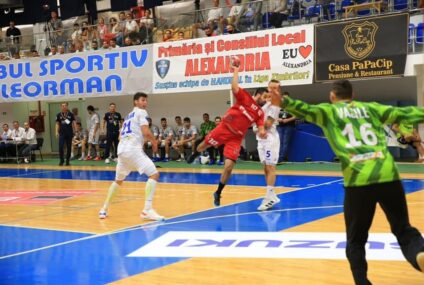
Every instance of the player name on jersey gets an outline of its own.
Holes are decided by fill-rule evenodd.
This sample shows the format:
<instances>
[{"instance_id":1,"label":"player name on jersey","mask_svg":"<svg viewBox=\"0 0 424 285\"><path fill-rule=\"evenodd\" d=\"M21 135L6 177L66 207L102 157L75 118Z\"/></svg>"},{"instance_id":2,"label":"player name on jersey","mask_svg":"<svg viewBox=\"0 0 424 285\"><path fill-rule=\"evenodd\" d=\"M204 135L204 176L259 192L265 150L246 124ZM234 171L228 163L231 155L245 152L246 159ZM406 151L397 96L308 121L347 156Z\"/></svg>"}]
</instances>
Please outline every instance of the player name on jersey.
<instances>
[{"instance_id":1,"label":"player name on jersey","mask_svg":"<svg viewBox=\"0 0 424 285\"><path fill-rule=\"evenodd\" d=\"M348 118L354 119L369 118L369 116L365 107L361 107L357 108L353 107L341 107L343 108L338 108L337 111L338 114L341 119Z\"/></svg>"}]
</instances>

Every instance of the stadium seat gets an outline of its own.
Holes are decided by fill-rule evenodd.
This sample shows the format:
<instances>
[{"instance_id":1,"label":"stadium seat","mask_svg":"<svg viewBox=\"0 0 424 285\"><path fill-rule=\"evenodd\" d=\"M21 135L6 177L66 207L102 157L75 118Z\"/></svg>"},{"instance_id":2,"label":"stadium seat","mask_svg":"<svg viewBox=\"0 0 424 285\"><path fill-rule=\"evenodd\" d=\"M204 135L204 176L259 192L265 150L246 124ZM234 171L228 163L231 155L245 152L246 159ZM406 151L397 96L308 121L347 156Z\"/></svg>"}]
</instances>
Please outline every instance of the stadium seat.
<instances>
[{"instance_id":1,"label":"stadium seat","mask_svg":"<svg viewBox=\"0 0 424 285\"><path fill-rule=\"evenodd\" d=\"M342 0L341 3L340 2L337 6L339 7L336 10L339 15L338 19L339 18L341 18L341 15L345 12L344 7L353 5L353 2L350 0ZM339 4L341 6L338 6Z\"/></svg>"},{"instance_id":2,"label":"stadium seat","mask_svg":"<svg viewBox=\"0 0 424 285\"><path fill-rule=\"evenodd\" d=\"M306 8L305 17L308 21L309 22L310 22L312 18L320 18L321 14L321 5L316 5L314 6L310 6Z\"/></svg>"},{"instance_id":3,"label":"stadium seat","mask_svg":"<svg viewBox=\"0 0 424 285\"><path fill-rule=\"evenodd\" d=\"M416 44L421 46L421 48L424 44L424 33L423 31L424 27L424 23L420 23L417 25L415 37L415 42Z\"/></svg>"},{"instance_id":4,"label":"stadium seat","mask_svg":"<svg viewBox=\"0 0 424 285\"><path fill-rule=\"evenodd\" d=\"M372 14L372 13L371 9L362 9L364 10L359 10L357 13L358 16L368 16ZM355 4L361 4L371 2L367 0L359 0L355 2L357 3Z\"/></svg>"},{"instance_id":5,"label":"stadium seat","mask_svg":"<svg viewBox=\"0 0 424 285\"><path fill-rule=\"evenodd\" d=\"M408 35L408 45L412 45L414 41L414 39L415 25L412 23L409 24Z\"/></svg>"},{"instance_id":6,"label":"stadium seat","mask_svg":"<svg viewBox=\"0 0 424 285\"><path fill-rule=\"evenodd\" d=\"M393 5L394 5L393 10L395 11L399 11L408 9L408 1L410 0L394 0Z\"/></svg>"},{"instance_id":7,"label":"stadium seat","mask_svg":"<svg viewBox=\"0 0 424 285\"><path fill-rule=\"evenodd\" d=\"M43 157L41 151L44 141L44 139L42 138L36 138L37 142L37 148L31 151L31 156L32 158L32 154L36 151L38 150L39 152L40 157L43 162Z\"/></svg>"}]
</instances>

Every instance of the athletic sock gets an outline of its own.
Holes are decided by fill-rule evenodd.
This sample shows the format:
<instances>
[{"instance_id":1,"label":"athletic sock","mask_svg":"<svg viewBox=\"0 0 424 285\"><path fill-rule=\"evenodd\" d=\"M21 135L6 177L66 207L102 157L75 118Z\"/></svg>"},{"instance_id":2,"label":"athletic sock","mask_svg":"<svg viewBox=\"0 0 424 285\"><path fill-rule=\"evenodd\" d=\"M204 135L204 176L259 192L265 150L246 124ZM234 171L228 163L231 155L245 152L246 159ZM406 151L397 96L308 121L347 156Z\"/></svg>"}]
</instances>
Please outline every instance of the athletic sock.
<instances>
[{"instance_id":1,"label":"athletic sock","mask_svg":"<svg viewBox=\"0 0 424 285\"><path fill-rule=\"evenodd\" d=\"M119 185L115 182L113 182L110 186L108 192L103 208L106 209L108 208L111 200L119 188Z\"/></svg>"},{"instance_id":2,"label":"athletic sock","mask_svg":"<svg viewBox=\"0 0 424 285\"><path fill-rule=\"evenodd\" d=\"M268 185L266 187L266 197L270 198L275 196L275 193L273 188L275 187Z\"/></svg>"},{"instance_id":3,"label":"athletic sock","mask_svg":"<svg viewBox=\"0 0 424 285\"><path fill-rule=\"evenodd\" d=\"M217 192L220 196L225 186L225 184L221 183L220 181L216 192Z\"/></svg>"},{"instance_id":4,"label":"athletic sock","mask_svg":"<svg viewBox=\"0 0 424 285\"><path fill-rule=\"evenodd\" d=\"M144 210L148 210L152 208L152 202L156 187L157 181L149 178L147 182L146 181L145 194L145 205Z\"/></svg>"}]
</instances>

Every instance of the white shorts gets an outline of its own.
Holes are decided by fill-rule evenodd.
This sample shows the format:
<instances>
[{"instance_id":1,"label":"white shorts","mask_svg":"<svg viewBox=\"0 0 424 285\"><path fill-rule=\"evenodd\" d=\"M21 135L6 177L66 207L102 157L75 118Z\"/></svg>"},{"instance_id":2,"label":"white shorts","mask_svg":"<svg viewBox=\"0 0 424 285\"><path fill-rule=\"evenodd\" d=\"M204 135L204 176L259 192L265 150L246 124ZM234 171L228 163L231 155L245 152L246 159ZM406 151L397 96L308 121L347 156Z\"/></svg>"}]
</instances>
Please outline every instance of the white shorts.
<instances>
[{"instance_id":1,"label":"white shorts","mask_svg":"<svg viewBox=\"0 0 424 285\"><path fill-rule=\"evenodd\" d=\"M133 171L137 171L140 175L144 174L150 177L158 172L155 165L149 157L142 151L127 151L129 152L124 152L118 155L118 161L116 169L116 175L115 180L123 180Z\"/></svg>"},{"instance_id":2,"label":"white shorts","mask_svg":"<svg viewBox=\"0 0 424 285\"><path fill-rule=\"evenodd\" d=\"M88 143L91 144L95 145L99 143L99 132L97 131L95 136L94 137L94 133L95 132L91 131L89 133L88 139Z\"/></svg>"},{"instance_id":3,"label":"white shorts","mask_svg":"<svg viewBox=\"0 0 424 285\"><path fill-rule=\"evenodd\" d=\"M258 147L257 147L260 160L262 164L269 165L276 165L278 162L280 145L280 141L279 137L278 132L271 132L273 133L268 133L267 138L264 140L259 140L258 143Z\"/></svg>"}]
</instances>

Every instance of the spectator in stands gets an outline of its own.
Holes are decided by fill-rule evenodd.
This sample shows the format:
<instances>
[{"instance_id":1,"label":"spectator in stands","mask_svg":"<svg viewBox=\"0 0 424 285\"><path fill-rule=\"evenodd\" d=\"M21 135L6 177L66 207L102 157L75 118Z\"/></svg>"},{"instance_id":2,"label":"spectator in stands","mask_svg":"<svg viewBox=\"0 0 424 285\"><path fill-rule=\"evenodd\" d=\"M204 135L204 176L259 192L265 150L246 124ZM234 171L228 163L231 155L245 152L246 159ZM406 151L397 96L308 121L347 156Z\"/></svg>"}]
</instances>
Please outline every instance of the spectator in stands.
<instances>
[{"instance_id":1,"label":"spectator in stands","mask_svg":"<svg viewBox=\"0 0 424 285\"><path fill-rule=\"evenodd\" d=\"M224 28L224 19L223 14L224 16L223 10L219 5L219 0L213 0L213 8L209 10L208 15L207 21L207 25L214 31L217 27L222 35Z\"/></svg>"},{"instance_id":2,"label":"spectator in stands","mask_svg":"<svg viewBox=\"0 0 424 285\"><path fill-rule=\"evenodd\" d=\"M140 24L142 23L147 27L151 29L154 27L154 20L152 16L151 10L150 9L146 9L145 12L144 16L140 19Z\"/></svg>"},{"instance_id":3,"label":"spectator in stands","mask_svg":"<svg viewBox=\"0 0 424 285\"><path fill-rule=\"evenodd\" d=\"M81 37L82 31L79 24L78 23L74 23L73 27L73 31L71 35L71 39L73 43L74 42L78 40L81 40Z\"/></svg>"},{"instance_id":4,"label":"spectator in stands","mask_svg":"<svg viewBox=\"0 0 424 285\"><path fill-rule=\"evenodd\" d=\"M119 19L118 26L117 30L118 32L116 36L117 43L119 46L123 46L124 36L126 24L126 19L125 12L120 12L119 15Z\"/></svg>"},{"instance_id":5,"label":"spectator in stands","mask_svg":"<svg viewBox=\"0 0 424 285\"><path fill-rule=\"evenodd\" d=\"M104 114L102 129L105 134L106 132L106 141L107 139L105 153L104 155L106 164L110 163L110 158L115 159L115 161L118 157L117 152L119 140L119 131L122 125L123 119L120 113L116 111L116 103L110 103L108 112ZM113 144L114 150L113 154L111 154L111 148Z\"/></svg>"},{"instance_id":6,"label":"spectator in stands","mask_svg":"<svg viewBox=\"0 0 424 285\"><path fill-rule=\"evenodd\" d=\"M109 49L119 48L119 46L117 44L117 40L114 38L112 38L109 43Z\"/></svg>"},{"instance_id":7,"label":"spectator in stands","mask_svg":"<svg viewBox=\"0 0 424 285\"><path fill-rule=\"evenodd\" d=\"M116 18L115 17L111 17L109 21L110 27L110 32L106 35L105 39L109 41L112 39L116 39L117 35L118 36L120 29L120 27L118 23Z\"/></svg>"},{"instance_id":8,"label":"spectator in stands","mask_svg":"<svg viewBox=\"0 0 424 285\"><path fill-rule=\"evenodd\" d=\"M237 19L240 14L240 13L242 10L241 0L236 0L235 4L231 7L227 20L227 23L230 24L235 24Z\"/></svg>"},{"instance_id":9,"label":"spectator in stands","mask_svg":"<svg viewBox=\"0 0 424 285\"><path fill-rule=\"evenodd\" d=\"M200 127L200 138L196 141L202 141L210 131L212 131L216 126L215 122L211 121L210 120L209 114L205 113L203 115L203 122ZM212 165L215 164L216 155L215 154L215 148L213 147L211 147L207 149L207 151L209 155L210 163L208 164Z\"/></svg>"},{"instance_id":10,"label":"spectator in stands","mask_svg":"<svg viewBox=\"0 0 424 285\"><path fill-rule=\"evenodd\" d=\"M179 31L178 34L177 40L185 40L185 33L183 31Z\"/></svg>"},{"instance_id":11,"label":"spectator in stands","mask_svg":"<svg viewBox=\"0 0 424 285\"><path fill-rule=\"evenodd\" d=\"M101 161L99 144L100 126L100 118L97 112L95 112L95 108L91 105L90 104L87 108L88 114L89 114L89 118L87 122L88 138L88 152L87 156L84 160L91 160L92 158L91 153L92 155L92 149L95 148L95 155L96 155L94 159L96 161Z\"/></svg>"},{"instance_id":12,"label":"spectator in stands","mask_svg":"<svg viewBox=\"0 0 424 285\"><path fill-rule=\"evenodd\" d=\"M0 61L3 61L8 59L8 58L5 54L1 53L0 54Z\"/></svg>"},{"instance_id":13,"label":"spectator in stands","mask_svg":"<svg viewBox=\"0 0 424 285\"><path fill-rule=\"evenodd\" d=\"M183 122L184 126L181 139L175 143L173 147L177 150L181 158L177 161L181 161L184 160L184 148L190 148L194 153L195 143L196 139L198 135L198 131L196 127L197 126L192 125L189 117L184 117Z\"/></svg>"},{"instance_id":14,"label":"spectator in stands","mask_svg":"<svg viewBox=\"0 0 424 285\"><path fill-rule=\"evenodd\" d=\"M287 7L287 0L270 0L268 5L269 12L271 13L269 19L269 23L276 28L280 28L282 25L283 21L287 20L288 18L289 11Z\"/></svg>"},{"instance_id":15,"label":"spectator in stands","mask_svg":"<svg viewBox=\"0 0 424 285\"><path fill-rule=\"evenodd\" d=\"M51 17L47 24L47 29L51 32L49 33L50 39L50 43L53 44L57 45L59 44L63 44L63 25L62 20L58 18L58 14L57 11L51 11Z\"/></svg>"},{"instance_id":16,"label":"spectator in stands","mask_svg":"<svg viewBox=\"0 0 424 285\"><path fill-rule=\"evenodd\" d=\"M218 160L217 165L224 165L224 145L222 145L218 147L217 150L219 154L219 162ZM222 119L220 116L218 116L214 119L216 127L217 126L221 123Z\"/></svg>"},{"instance_id":17,"label":"spectator in stands","mask_svg":"<svg viewBox=\"0 0 424 285\"><path fill-rule=\"evenodd\" d=\"M155 125L152 122L151 118L148 117L147 120L148 121L150 130L155 140L157 140L159 136L159 128ZM160 157L158 152L152 152L152 161L156 162L160 160ZM146 149L150 149L152 146L151 142L150 141L146 141L144 145L145 150Z\"/></svg>"},{"instance_id":18,"label":"spectator in stands","mask_svg":"<svg viewBox=\"0 0 424 285\"><path fill-rule=\"evenodd\" d=\"M89 49L95 51L98 50L98 44L97 40L93 40L91 43L91 49Z\"/></svg>"},{"instance_id":19,"label":"spectator in stands","mask_svg":"<svg viewBox=\"0 0 424 285\"><path fill-rule=\"evenodd\" d=\"M161 127L159 131L159 137L160 147L165 149L165 153L163 161L167 163L170 159L170 149L174 137L174 133L171 127L167 125L167 121L166 118L161 118Z\"/></svg>"},{"instance_id":20,"label":"spectator in stands","mask_svg":"<svg viewBox=\"0 0 424 285\"><path fill-rule=\"evenodd\" d=\"M15 52L17 53L13 54L13 58L16 59L20 59L21 57L20 58L20 53L19 52Z\"/></svg>"},{"instance_id":21,"label":"spectator in stands","mask_svg":"<svg viewBox=\"0 0 424 285\"><path fill-rule=\"evenodd\" d=\"M103 17L100 17L98 20L97 30L99 35L100 40L103 41L105 40L106 36L108 33L108 28Z\"/></svg>"},{"instance_id":22,"label":"spectator in stands","mask_svg":"<svg viewBox=\"0 0 424 285\"><path fill-rule=\"evenodd\" d=\"M57 53L57 47L54 45L52 45L50 49L49 57L50 56L58 54Z\"/></svg>"},{"instance_id":23,"label":"spectator in stands","mask_svg":"<svg viewBox=\"0 0 424 285\"><path fill-rule=\"evenodd\" d=\"M104 40L102 45L101 50L109 50L110 48L108 41Z\"/></svg>"},{"instance_id":24,"label":"spectator in stands","mask_svg":"<svg viewBox=\"0 0 424 285\"><path fill-rule=\"evenodd\" d=\"M151 15L151 13L149 9L145 11L145 15L140 20L139 27L140 39L142 44L145 43L152 43L153 41L153 33L154 21Z\"/></svg>"},{"instance_id":25,"label":"spectator in stands","mask_svg":"<svg viewBox=\"0 0 424 285\"><path fill-rule=\"evenodd\" d=\"M283 109L281 109L279 116L277 129L280 139L280 146L279 157L278 162L280 163L284 161L288 161L288 148L293 134L295 129L295 123L296 117L292 115ZM283 92L282 96L289 96L289 92Z\"/></svg>"},{"instance_id":26,"label":"spectator in stands","mask_svg":"<svg viewBox=\"0 0 424 285\"><path fill-rule=\"evenodd\" d=\"M240 31L236 29L236 27L232 24L228 24L226 27L226 33L224 34L233 34L240 33Z\"/></svg>"},{"instance_id":27,"label":"spectator in stands","mask_svg":"<svg viewBox=\"0 0 424 285\"><path fill-rule=\"evenodd\" d=\"M322 15L327 17L328 20L331 20L330 7L330 5L333 1L335 4L335 0L317 0L315 5L320 4L322 8ZM321 20L321 16L318 17L318 22L322 21Z\"/></svg>"},{"instance_id":28,"label":"spectator in stands","mask_svg":"<svg viewBox=\"0 0 424 285\"><path fill-rule=\"evenodd\" d=\"M68 53L74 53L76 52L76 48L74 43L69 43L68 46Z\"/></svg>"},{"instance_id":29,"label":"spectator in stands","mask_svg":"<svg viewBox=\"0 0 424 285\"><path fill-rule=\"evenodd\" d=\"M173 33L172 30L168 29L166 30L165 31L165 32L163 36L163 42L165 42L172 41L173 37Z\"/></svg>"},{"instance_id":30,"label":"spectator in stands","mask_svg":"<svg viewBox=\"0 0 424 285\"><path fill-rule=\"evenodd\" d=\"M184 152L180 152L179 149L179 145L178 147L179 142L183 139L184 126L182 122L181 116L176 116L175 119L176 126L174 129L175 139L173 144L173 148L179 153L179 159L178 157L177 161L182 161L184 158Z\"/></svg>"},{"instance_id":31,"label":"spectator in stands","mask_svg":"<svg viewBox=\"0 0 424 285\"><path fill-rule=\"evenodd\" d=\"M58 50L58 54L61 54L59 55L64 54L65 54L65 49L63 45L59 45L57 48Z\"/></svg>"},{"instance_id":32,"label":"spectator in stands","mask_svg":"<svg viewBox=\"0 0 424 285\"><path fill-rule=\"evenodd\" d=\"M9 127L8 124L4 123L2 127L3 129L2 136L1 134L0 141L0 157L2 160L8 156L10 152L10 149L14 146L11 144L12 136L12 131Z\"/></svg>"},{"instance_id":33,"label":"spectator in stands","mask_svg":"<svg viewBox=\"0 0 424 285\"><path fill-rule=\"evenodd\" d=\"M8 45L9 56L12 57L17 53L19 53L20 49L20 46L21 32L16 26L15 28L15 23L13 20L9 22L9 27L6 31L6 42Z\"/></svg>"},{"instance_id":34,"label":"spectator in stands","mask_svg":"<svg viewBox=\"0 0 424 285\"><path fill-rule=\"evenodd\" d=\"M82 129L82 124L77 122L76 124L77 128L74 136L72 140L72 146L71 159L74 159L77 154L78 156L78 151L81 147L81 157L77 160L85 160L86 147L87 141L87 135L86 131Z\"/></svg>"},{"instance_id":35,"label":"spectator in stands","mask_svg":"<svg viewBox=\"0 0 424 285\"><path fill-rule=\"evenodd\" d=\"M81 37L84 45L84 49L87 50L89 50L92 42L95 40L97 41L99 39L99 35L97 29L96 27L96 29L92 26L89 25L86 21L82 23L82 33Z\"/></svg>"},{"instance_id":36,"label":"spectator in stands","mask_svg":"<svg viewBox=\"0 0 424 285\"><path fill-rule=\"evenodd\" d=\"M262 22L262 1L258 2L254 0L250 0L249 2L242 5L242 9L236 21L236 26L240 31L244 32L252 30L256 31L261 28Z\"/></svg>"},{"instance_id":37,"label":"spectator in stands","mask_svg":"<svg viewBox=\"0 0 424 285\"><path fill-rule=\"evenodd\" d=\"M125 37L124 44L124 46L132 46L133 44L133 43L130 37L126 36L128 37Z\"/></svg>"},{"instance_id":38,"label":"spectator in stands","mask_svg":"<svg viewBox=\"0 0 424 285\"><path fill-rule=\"evenodd\" d=\"M39 57L40 56L37 50L35 49L31 49L30 52L31 52L31 56L34 57Z\"/></svg>"},{"instance_id":39,"label":"spectator in stands","mask_svg":"<svg viewBox=\"0 0 424 285\"><path fill-rule=\"evenodd\" d=\"M136 33L140 30L139 29L137 22L133 19L133 17L132 13L127 13L126 16L126 20L125 31L124 35L127 36L131 34L132 33Z\"/></svg>"},{"instance_id":40,"label":"spectator in stands","mask_svg":"<svg viewBox=\"0 0 424 285\"><path fill-rule=\"evenodd\" d=\"M31 128L30 127L28 122L24 122L24 127L25 133L24 131L23 138L24 144L21 149L20 152L21 152L20 156L24 157L24 161L25 163L29 163L31 161L30 157L33 150L37 149L37 146L36 133L35 129Z\"/></svg>"}]
</instances>

